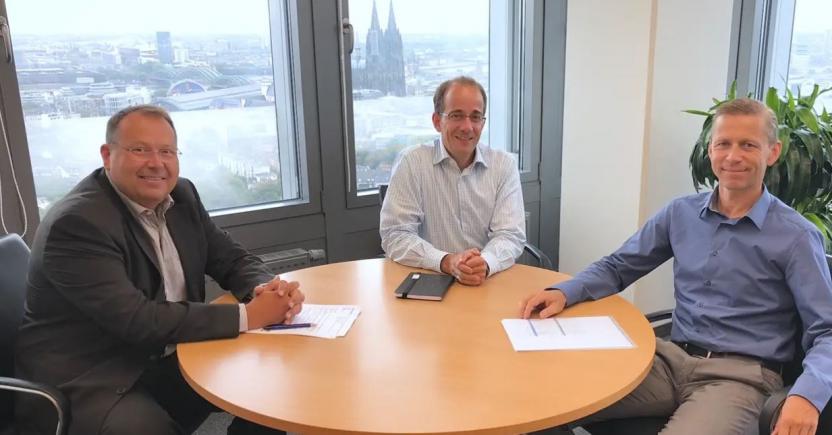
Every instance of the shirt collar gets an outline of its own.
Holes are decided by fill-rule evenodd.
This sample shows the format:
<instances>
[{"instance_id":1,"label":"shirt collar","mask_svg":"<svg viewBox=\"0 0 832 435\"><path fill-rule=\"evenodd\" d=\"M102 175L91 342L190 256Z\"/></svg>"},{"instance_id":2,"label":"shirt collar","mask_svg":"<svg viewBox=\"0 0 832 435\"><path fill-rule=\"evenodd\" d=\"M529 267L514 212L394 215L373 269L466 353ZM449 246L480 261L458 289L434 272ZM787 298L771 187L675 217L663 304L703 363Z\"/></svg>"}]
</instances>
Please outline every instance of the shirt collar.
<instances>
[{"instance_id":1,"label":"shirt collar","mask_svg":"<svg viewBox=\"0 0 832 435\"><path fill-rule=\"evenodd\" d=\"M443 160L451 158L443 144L442 137L436 139L434 145L434 154L433 165L440 164ZM483 144L478 143L475 149L475 159L471 166L475 166L478 163L487 169L488 165L484 154L482 151Z\"/></svg>"},{"instance_id":2,"label":"shirt collar","mask_svg":"<svg viewBox=\"0 0 832 435\"><path fill-rule=\"evenodd\" d=\"M175 204L170 194L168 194L166 199L157 206L155 210L147 208L129 198L129 197L119 190L117 186L112 181L109 174L109 171L105 170L106 177L115 191L134 216L138 218L143 215L149 213L153 214L159 217L164 217L165 213Z\"/></svg>"},{"instance_id":3,"label":"shirt collar","mask_svg":"<svg viewBox=\"0 0 832 435\"><path fill-rule=\"evenodd\" d=\"M772 195L768 192L767 188L763 185L763 191L761 195L752 207L746 214L745 217L748 217L755 225L759 229L761 229L767 216L767 213L772 201ZM717 188L705 197L700 213L700 217L704 217L707 211L721 214L717 209L715 205L718 200L718 185Z\"/></svg>"}]
</instances>

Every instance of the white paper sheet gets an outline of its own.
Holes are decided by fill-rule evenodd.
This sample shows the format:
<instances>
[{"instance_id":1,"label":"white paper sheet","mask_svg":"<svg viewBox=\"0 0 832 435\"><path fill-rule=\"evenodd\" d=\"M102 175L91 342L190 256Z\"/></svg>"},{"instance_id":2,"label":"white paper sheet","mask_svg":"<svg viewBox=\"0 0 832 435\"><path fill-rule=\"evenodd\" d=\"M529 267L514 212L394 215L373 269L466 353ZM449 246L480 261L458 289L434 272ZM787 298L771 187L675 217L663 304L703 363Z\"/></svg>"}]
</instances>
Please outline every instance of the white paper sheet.
<instances>
[{"instance_id":1,"label":"white paper sheet","mask_svg":"<svg viewBox=\"0 0 832 435\"><path fill-rule=\"evenodd\" d=\"M633 348L634 344L612 318L608 316L595 316L591 317L580 317L537 319L503 319L502 324L515 351L559 350L618 349Z\"/></svg>"},{"instance_id":2,"label":"white paper sheet","mask_svg":"<svg viewBox=\"0 0 832 435\"><path fill-rule=\"evenodd\" d=\"M259 329L247 331L249 333L253 333L287 335L300 335L331 339L345 336L360 313L360 308L355 305L337 305L303 304L303 308L300 314L294 318L292 323L312 323L313 327L294 329L270 330Z\"/></svg>"}]
</instances>

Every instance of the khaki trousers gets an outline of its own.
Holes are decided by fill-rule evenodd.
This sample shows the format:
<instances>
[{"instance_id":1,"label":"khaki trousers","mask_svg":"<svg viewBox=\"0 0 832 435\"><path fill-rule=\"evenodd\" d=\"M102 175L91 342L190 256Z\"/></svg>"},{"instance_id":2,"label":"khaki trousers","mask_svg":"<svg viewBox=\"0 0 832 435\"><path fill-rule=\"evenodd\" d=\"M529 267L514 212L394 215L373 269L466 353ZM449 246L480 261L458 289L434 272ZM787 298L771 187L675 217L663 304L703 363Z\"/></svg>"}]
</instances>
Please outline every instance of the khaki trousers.
<instances>
[{"instance_id":1,"label":"khaki trousers","mask_svg":"<svg viewBox=\"0 0 832 435\"><path fill-rule=\"evenodd\" d=\"M638 417L671 417L660 435L753 435L758 433L758 417L765 400L770 393L782 387L782 378L778 373L763 367L759 361L741 356L712 358L707 359L691 356L671 342L657 338L656 353L651 370L643 382L632 392L620 401L577 423L582 424L619 418Z\"/></svg>"}]
</instances>

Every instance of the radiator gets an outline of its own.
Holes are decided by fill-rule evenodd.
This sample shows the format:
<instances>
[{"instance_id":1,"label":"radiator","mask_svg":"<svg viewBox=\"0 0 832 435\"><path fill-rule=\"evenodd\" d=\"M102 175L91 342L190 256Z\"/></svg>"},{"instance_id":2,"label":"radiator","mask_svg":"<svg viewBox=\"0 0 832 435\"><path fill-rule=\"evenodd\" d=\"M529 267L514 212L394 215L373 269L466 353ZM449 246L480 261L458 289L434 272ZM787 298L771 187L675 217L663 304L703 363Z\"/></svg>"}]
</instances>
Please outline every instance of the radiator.
<instances>
[{"instance_id":1,"label":"radiator","mask_svg":"<svg viewBox=\"0 0 832 435\"><path fill-rule=\"evenodd\" d=\"M267 253L258 255L259 258L268 266L272 273L279 274L308 267L324 264L326 261L325 251L321 249L314 249L308 250L299 248ZM221 287L210 277L206 275L206 301L212 301L224 293Z\"/></svg>"},{"instance_id":2,"label":"radiator","mask_svg":"<svg viewBox=\"0 0 832 435\"><path fill-rule=\"evenodd\" d=\"M291 249L258 255L261 259L269 268L274 274L278 274L307 267L324 264L326 260L325 255L325 251L320 249L314 249L308 250L300 248Z\"/></svg>"}]
</instances>

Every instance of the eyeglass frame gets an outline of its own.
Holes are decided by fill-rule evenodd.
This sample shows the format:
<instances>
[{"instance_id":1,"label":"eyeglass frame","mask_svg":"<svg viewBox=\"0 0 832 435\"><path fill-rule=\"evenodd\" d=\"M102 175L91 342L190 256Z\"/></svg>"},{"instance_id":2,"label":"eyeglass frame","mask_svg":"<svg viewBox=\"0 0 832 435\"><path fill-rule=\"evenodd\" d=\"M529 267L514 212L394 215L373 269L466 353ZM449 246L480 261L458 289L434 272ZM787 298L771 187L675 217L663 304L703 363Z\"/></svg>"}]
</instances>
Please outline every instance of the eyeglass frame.
<instances>
[{"instance_id":1,"label":"eyeglass frame","mask_svg":"<svg viewBox=\"0 0 832 435\"><path fill-rule=\"evenodd\" d=\"M166 148L154 149L151 147L139 145L129 146L120 146L116 144L110 144L121 148L133 156L145 159L149 159L152 154L157 154L163 160L174 160L179 158L183 154L178 148Z\"/></svg>"},{"instance_id":2,"label":"eyeglass frame","mask_svg":"<svg viewBox=\"0 0 832 435\"><path fill-rule=\"evenodd\" d=\"M461 122L466 118L470 120L474 124L484 124L487 118L482 114L478 112L474 112L470 114L466 114L460 111L454 111L449 113L447 112L439 112L439 115L443 116L450 121L455 122ZM481 120L474 120L472 117L475 116L479 116ZM459 119L454 119L453 116L459 116Z\"/></svg>"}]
</instances>

